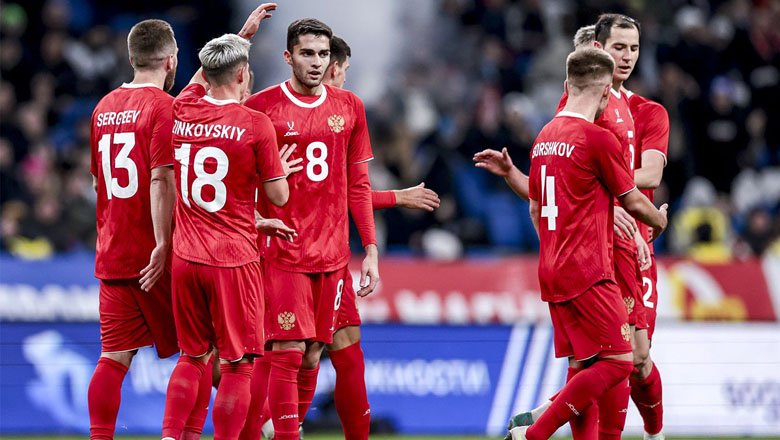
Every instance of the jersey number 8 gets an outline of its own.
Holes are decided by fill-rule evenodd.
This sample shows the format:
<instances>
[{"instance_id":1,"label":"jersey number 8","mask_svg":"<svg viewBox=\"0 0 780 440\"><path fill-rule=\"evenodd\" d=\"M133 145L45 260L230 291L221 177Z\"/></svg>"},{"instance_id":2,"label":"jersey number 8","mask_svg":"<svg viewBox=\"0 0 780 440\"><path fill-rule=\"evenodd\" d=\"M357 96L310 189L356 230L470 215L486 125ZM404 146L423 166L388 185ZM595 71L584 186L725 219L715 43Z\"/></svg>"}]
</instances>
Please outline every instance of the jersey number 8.
<instances>
[{"instance_id":1,"label":"jersey number 8","mask_svg":"<svg viewBox=\"0 0 780 440\"><path fill-rule=\"evenodd\" d=\"M211 213L218 211L225 206L227 194L227 189L223 181L228 172L229 160L225 152L216 147L209 146L201 148L196 154L192 163L196 178L192 183L191 192L192 199L198 206ZM182 199L186 206L191 207L189 199L190 195L190 189L188 183L188 179L191 151L191 143L182 143L181 148L175 149L175 159L181 163L181 174L180 178ZM214 188L214 199L210 201L205 201L202 194L204 186L210 186ZM205 163L206 159L215 159L217 168L212 172L205 171Z\"/></svg>"}]
</instances>

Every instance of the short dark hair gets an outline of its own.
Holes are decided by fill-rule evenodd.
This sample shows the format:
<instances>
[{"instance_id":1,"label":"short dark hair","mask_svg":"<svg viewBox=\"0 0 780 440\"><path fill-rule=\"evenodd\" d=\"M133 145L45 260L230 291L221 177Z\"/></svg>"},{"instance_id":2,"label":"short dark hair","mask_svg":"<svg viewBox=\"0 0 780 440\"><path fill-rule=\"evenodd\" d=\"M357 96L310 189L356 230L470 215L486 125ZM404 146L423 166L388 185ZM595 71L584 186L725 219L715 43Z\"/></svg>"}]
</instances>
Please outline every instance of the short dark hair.
<instances>
[{"instance_id":1,"label":"short dark hair","mask_svg":"<svg viewBox=\"0 0 780 440\"><path fill-rule=\"evenodd\" d=\"M299 44L299 39L301 35L312 34L316 36L325 36L328 40L332 40L333 34L331 28L319 20L310 18L300 19L293 22L288 26L287 37L287 50L292 53L295 45Z\"/></svg>"},{"instance_id":2,"label":"short dark hair","mask_svg":"<svg viewBox=\"0 0 780 440\"><path fill-rule=\"evenodd\" d=\"M578 89L584 89L594 84L594 82L603 77L610 77L610 82L613 75L615 64L611 56L604 50L594 47L584 47L576 50L568 55L566 63L567 82L572 86Z\"/></svg>"},{"instance_id":3,"label":"short dark hair","mask_svg":"<svg viewBox=\"0 0 780 440\"><path fill-rule=\"evenodd\" d=\"M344 64L348 57L352 56L350 48L346 41L339 37L334 35L331 39L330 50L330 64L337 62L340 64Z\"/></svg>"},{"instance_id":4,"label":"short dark hair","mask_svg":"<svg viewBox=\"0 0 780 440\"><path fill-rule=\"evenodd\" d=\"M173 51L176 46L175 36L171 26L167 21L156 19L150 19L139 22L132 27L127 37L128 53L130 57L133 68L140 70L155 69L159 67L166 56L169 55L166 51Z\"/></svg>"},{"instance_id":5,"label":"short dark hair","mask_svg":"<svg viewBox=\"0 0 780 440\"><path fill-rule=\"evenodd\" d=\"M595 39L604 46L606 45L606 41L610 38L612 29L614 27L629 29L635 28L641 37L641 27L638 20L622 14L608 13L606 14L601 14L595 26Z\"/></svg>"}]
</instances>

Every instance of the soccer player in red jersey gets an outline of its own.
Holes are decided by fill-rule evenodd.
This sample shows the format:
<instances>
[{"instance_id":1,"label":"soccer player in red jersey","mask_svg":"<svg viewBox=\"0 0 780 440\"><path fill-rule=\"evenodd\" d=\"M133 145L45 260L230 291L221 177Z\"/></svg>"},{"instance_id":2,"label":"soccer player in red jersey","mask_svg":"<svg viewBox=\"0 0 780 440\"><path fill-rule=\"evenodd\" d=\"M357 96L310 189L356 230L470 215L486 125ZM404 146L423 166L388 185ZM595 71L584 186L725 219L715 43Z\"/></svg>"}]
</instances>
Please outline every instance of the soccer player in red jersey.
<instances>
[{"instance_id":1,"label":"soccer player in red jersey","mask_svg":"<svg viewBox=\"0 0 780 440\"><path fill-rule=\"evenodd\" d=\"M368 439L370 427L370 408L368 402L364 376L365 368L364 358L360 343L360 320L351 273L347 271L332 343L326 346L336 373L336 382L334 394L335 404L346 440ZM437 194L422 184L401 190L381 191L372 191L372 204L374 210L398 207L431 211L439 207L440 202ZM346 73L350 66L351 48L341 37L333 36L331 40L330 64L325 71L323 83L342 89L346 81ZM262 433L267 437L273 436L273 424L263 408ZM295 163L289 161L288 166L294 167Z\"/></svg>"},{"instance_id":2,"label":"soccer player in red jersey","mask_svg":"<svg viewBox=\"0 0 780 440\"><path fill-rule=\"evenodd\" d=\"M347 210L352 213L367 255L362 264L359 296L372 293L378 281L378 254L376 246L367 163L372 157L363 104L353 93L322 84L324 72L329 63L331 31L327 25L315 19L296 20L289 26L285 59L292 68L291 79L254 95L247 100L246 106L267 113L276 128L279 146L292 143L299 145L297 152L304 157L304 170L290 177L291 203L283 210L276 209L260 196L258 208L264 218L278 218L299 232L298 239L292 242L266 237L264 254L267 306L265 330L272 346L269 355L271 363L268 396L275 429L275 439L298 438L298 422L307 411L314 393L320 356L324 345L331 342L346 277L349 254ZM263 386L253 387L253 400L263 398Z\"/></svg>"},{"instance_id":3,"label":"soccer player in red jersey","mask_svg":"<svg viewBox=\"0 0 780 440\"><path fill-rule=\"evenodd\" d=\"M615 197L633 215L653 226L653 239L666 227L665 205L659 212L635 187L624 150L610 132L592 123L605 108L610 95L614 62L609 55L596 48L585 48L570 54L567 60L567 91L570 97L565 107L539 134L532 149L529 179L530 214L540 238L540 255L539 274L543 300L549 303L554 332L556 356L569 358L569 379L551 405L532 426L513 427L508 436L513 439L547 439L564 423L596 423L596 418L584 417L590 406L627 379L633 367L627 309L623 306L612 265L613 205Z\"/></svg>"},{"instance_id":4,"label":"soccer player in red jersey","mask_svg":"<svg viewBox=\"0 0 780 440\"><path fill-rule=\"evenodd\" d=\"M178 199L175 220L173 270L173 299L175 320L182 355L169 381L163 430L163 438L179 438L184 420L195 404L195 385L206 372L206 364L214 348L219 351L221 380L213 410L215 439L237 438L246 418L250 397L251 359L263 353L263 333L260 324L264 311L261 268L258 258L254 211L256 193L261 181L265 196L275 206L285 205L289 195L285 172L279 156L273 127L267 116L244 107L239 102L249 82L249 41L268 12L262 5L251 14L241 36L230 34L209 41L199 53L202 68L174 101L173 145L178 165L176 169ZM251 32L244 31L252 24Z\"/></svg>"},{"instance_id":5,"label":"soccer player in red jersey","mask_svg":"<svg viewBox=\"0 0 780 440\"><path fill-rule=\"evenodd\" d=\"M114 90L99 102L93 114L91 126L92 174L97 196L97 224L96 277L100 279L100 311L102 352L88 389L91 439L113 438L120 401L122 382L138 348L155 344L159 357L169 357L178 351L176 332L172 319L170 257L172 212L175 196L171 142L173 98L166 92L173 86L177 64L177 47L172 27L163 20L146 20L134 25L128 36L128 52L134 71L133 81ZM194 414L186 423L186 429L199 435L205 415ZM198 387L206 391L199 397L207 403L210 393L207 387Z\"/></svg>"},{"instance_id":6,"label":"soccer player in red jersey","mask_svg":"<svg viewBox=\"0 0 780 440\"><path fill-rule=\"evenodd\" d=\"M650 242L649 252L650 266L642 271L642 300L645 311L645 316L648 327L646 332L638 328L637 333L635 355L635 370L630 379L631 389L631 397L638 409L644 422L645 440L664 440L662 431L663 425L662 381L658 368L649 355L650 346L656 323L658 298L657 285L657 269L653 246ZM668 113L662 105L649 99L627 91L631 111L634 117L640 161L635 170L635 182L642 192L653 202L654 191L660 184L666 162L669 134L669 120ZM648 236L648 228L640 224L639 231L646 240Z\"/></svg>"}]
</instances>

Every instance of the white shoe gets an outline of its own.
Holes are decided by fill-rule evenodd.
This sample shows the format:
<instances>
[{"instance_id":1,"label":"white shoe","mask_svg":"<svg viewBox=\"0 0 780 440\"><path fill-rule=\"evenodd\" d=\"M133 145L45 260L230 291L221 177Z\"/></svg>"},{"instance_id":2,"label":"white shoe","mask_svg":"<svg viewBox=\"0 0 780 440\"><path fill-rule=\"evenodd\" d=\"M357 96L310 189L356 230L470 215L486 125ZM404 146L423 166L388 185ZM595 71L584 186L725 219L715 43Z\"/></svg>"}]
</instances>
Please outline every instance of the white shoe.
<instances>
[{"instance_id":1,"label":"white shoe","mask_svg":"<svg viewBox=\"0 0 780 440\"><path fill-rule=\"evenodd\" d=\"M263 437L268 440L272 440L273 439L275 434L274 429L274 427L271 419L269 419L263 424L261 428L261 432Z\"/></svg>"},{"instance_id":2,"label":"white shoe","mask_svg":"<svg viewBox=\"0 0 780 440\"><path fill-rule=\"evenodd\" d=\"M652 435L645 432L644 435L644 440L665 440L665 435L661 432Z\"/></svg>"},{"instance_id":3,"label":"white shoe","mask_svg":"<svg viewBox=\"0 0 780 440\"><path fill-rule=\"evenodd\" d=\"M508 438L512 440L526 440L526 438L525 434L527 430L530 427L526 426L517 426L519 427L512 428L509 432Z\"/></svg>"}]
</instances>

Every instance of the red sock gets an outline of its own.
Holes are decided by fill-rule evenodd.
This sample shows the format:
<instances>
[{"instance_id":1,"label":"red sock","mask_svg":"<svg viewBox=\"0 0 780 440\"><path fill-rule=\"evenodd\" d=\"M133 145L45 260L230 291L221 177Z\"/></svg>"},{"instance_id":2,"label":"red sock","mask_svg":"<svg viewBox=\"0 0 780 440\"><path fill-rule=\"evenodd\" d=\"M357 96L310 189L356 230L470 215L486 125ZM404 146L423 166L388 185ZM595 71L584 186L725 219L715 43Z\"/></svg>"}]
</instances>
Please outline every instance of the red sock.
<instances>
[{"instance_id":1,"label":"red sock","mask_svg":"<svg viewBox=\"0 0 780 440\"><path fill-rule=\"evenodd\" d=\"M625 425L630 389L628 379L620 382L605 393L598 401L598 422L599 440L620 440Z\"/></svg>"},{"instance_id":2,"label":"red sock","mask_svg":"<svg viewBox=\"0 0 780 440\"><path fill-rule=\"evenodd\" d=\"M580 415L570 420L570 425L572 432L572 436L574 440L598 440L598 407L595 403L582 411ZM576 368L568 368L566 383L568 383L573 377L585 369L574 369ZM560 393L556 393L550 400L554 400Z\"/></svg>"},{"instance_id":3,"label":"red sock","mask_svg":"<svg viewBox=\"0 0 780 440\"><path fill-rule=\"evenodd\" d=\"M662 431L663 425L662 383L660 374L655 363L653 363L653 368L647 378L641 380L631 376L630 380L631 388L631 397L638 409L644 422L644 429L647 434L656 434Z\"/></svg>"},{"instance_id":4,"label":"red sock","mask_svg":"<svg viewBox=\"0 0 780 440\"><path fill-rule=\"evenodd\" d=\"M271 364L268 397L272 415L276 440L298 439L298 395L297 378L302 362L303 352L296 350L276 350L269 353Z\"/></svg>"},{"instance_id":5,"label":"red sock","mask_svg":"<svg viewBox=\"0 0 780 440\"><path fill-rule=\"evenodd\" d=\"M220 363L220 370L222 374L220 385L216 395L212 417L214 424L214 440L233 440L238 437L247 418L247 414L251 397L250 390L250 385L253 367L252 363L246 362L232 362L230 363Z\"/></svg>"},{"instance_id":6,"label":"red sock","mask_svg":"<svg viewBox=\"0 0 780 440\"><path fill-rule=\"evenodd\" d=\"M128 369L121 363L106 357L100 357L90 382L88 390L88 406L90 418L90 439L113 439L121 397L121 386Z\"/></svg>"},{"instance_id":7,"label":"red sock","mask_svg":"<svg viewBox=\"0 0 780 440\"><path fill-rule=\"evenodd\" d=\"M633 368L632 362L609 359L602 359L577 374L564 386L555 400L534 424L530 426L526 434L527 440L549 439L558 428L575 417L581 415L594 401L598 399L608 390L627 378Z\"/></svg>"},{"instance_id":8,"label":"red sock","mask_svg":"<svg viewBox=\"0 0 780 440\"><path fill-rule=\"evenodd\" d=\"M206 365L201 361L186 355L181 355L172 373L168 384L163 422L162 437L171 437L175 439L180 439L185 423L195 407L200 387L200 380L206 372Z\"/></svg>"},{"instance_id":9,"label":"red sock","mask_svg":"<svg viewBox=\"0 0 780 440\"><path fill-rule=\"evenodd\" d=\"M262 410L261 421L260 425L263 426L267 421L272 419L272 416L269 403L269 401L266 397Z\"/></svg>"},{"instance_id":10,"label":"red sock","mask_svg":"<svg viewBox=\"0 0 780 440\"><path fill-rule=\"evenodd\" d=\"M267 405L269 378L271 364L267 356L256 358L253 363L253 369L250 387L251 395L251 399L246 422L239 436L239 440L260 440L261 436L261 429L267 418L263 420L263 412Z\"/></svg>"},{"instance_id":11,"label":"red sock","mask_svg":"<svg viewBox=\"0 0 780 440\"><path fill-rule=\"evenodd\" d=\"M368 402L365 381L365 365L363 352L359 342L341 349L329 352L331 360L336 372L336 380L334 396L335 404L343 429L346 440L367 440L370 429L370 407Z\"/></svg>"},{"instance_id":12,"label":"red sock","mask_svg":"<svg viewBox=\"0 0 780 440\"><path fill-rule=\"evenodd\" d=\"M298 373L297 381L298 393L298 406L299 422L303 422L308 411L312 403L316 388L319 369L319 364L313 369L301 368Z\"/></svg>"},{"instance_id":13,"label":"red sock","mask_svg":"<svg viewBox=\"0 0 780 440\"><path fill-rule=\"evenodd\" d=\"M199 439L202 433L204 424L208 414L208 409L211 397L212 383L212 371L214 360L214 356L212 356L205 368L204 373L201 377L198 384L198 390L195 405L189 417L186 422L182 433L181 440L195 440Z\"/></svg>"}]
</instances>

